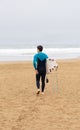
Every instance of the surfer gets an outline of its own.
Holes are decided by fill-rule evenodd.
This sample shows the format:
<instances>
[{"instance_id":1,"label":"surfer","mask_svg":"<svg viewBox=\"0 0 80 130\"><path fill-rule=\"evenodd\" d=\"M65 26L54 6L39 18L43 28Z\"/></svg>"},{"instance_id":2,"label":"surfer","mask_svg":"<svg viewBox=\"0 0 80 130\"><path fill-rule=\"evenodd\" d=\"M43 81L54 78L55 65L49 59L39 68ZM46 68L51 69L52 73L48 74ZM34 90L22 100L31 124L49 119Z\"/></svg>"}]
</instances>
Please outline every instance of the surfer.
<instances>
[{"instance_id":1,"label":"surfer","mask_svg":"<svg viewBox=\"0 0 80 130\"><path fill-rule=\"evenodd\" d=\"M42 82L41 91L42 94L44 94L45 83L46 71L46 59L48 58L47 54L46 54L42 52L43 50L43 46L42 45L38 45L37 48L37 54L34 55L33 61L33 65L35 70L36 76L36 82L37 90L37 94L39 94L40 92L40 77L41 79L41 84Z\"/></svg>"}]
</instances>

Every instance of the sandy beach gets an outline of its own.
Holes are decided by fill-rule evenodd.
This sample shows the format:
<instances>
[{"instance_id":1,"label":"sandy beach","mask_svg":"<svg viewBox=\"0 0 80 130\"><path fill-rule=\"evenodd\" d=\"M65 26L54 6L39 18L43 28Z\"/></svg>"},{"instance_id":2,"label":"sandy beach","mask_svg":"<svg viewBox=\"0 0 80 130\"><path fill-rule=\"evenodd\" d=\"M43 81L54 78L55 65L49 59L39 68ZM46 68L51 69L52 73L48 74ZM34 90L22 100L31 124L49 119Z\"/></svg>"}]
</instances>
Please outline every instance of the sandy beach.
<instances>
[{"instance_id":1,"label":"sandy beach","mask_svg":"<svg viewBox=\"0 0 80 130\"><path fill-rule=\"evenodd\" d=\"M57 71L58 72L54 71L52 73L47 75L48 79L49 79L49 83L46 84L45 93L46 94L42 95L37 96L36 94L37 88L36 90L35 75L34 69L31 62L26 62L0 63L0 130L80 130L80 59L75 59L73 60L59 60L58 63L59 67Z\"/></svg>"}]
</instances>

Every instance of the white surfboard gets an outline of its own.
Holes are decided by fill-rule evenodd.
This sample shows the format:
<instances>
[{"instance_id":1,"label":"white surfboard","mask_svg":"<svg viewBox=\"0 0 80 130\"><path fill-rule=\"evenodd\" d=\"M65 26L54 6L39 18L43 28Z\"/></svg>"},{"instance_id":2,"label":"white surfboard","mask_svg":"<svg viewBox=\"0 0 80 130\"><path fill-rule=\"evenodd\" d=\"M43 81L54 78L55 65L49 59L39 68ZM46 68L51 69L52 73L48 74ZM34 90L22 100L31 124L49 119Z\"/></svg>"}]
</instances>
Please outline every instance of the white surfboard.
<instances>
[{"instance_id":1,"label":"white surfboard","mask_svg":"<svg viewBox=\"0 0 80 130\"><path fill-rule=\"evenodd\" d=\"M53 71L51 70L55 70L53 69L58 68L58 65L56 61L57 60L51 59L48 58L46 62L46 72L47 74L51 72Z\"/></svg>"}]
</instances>

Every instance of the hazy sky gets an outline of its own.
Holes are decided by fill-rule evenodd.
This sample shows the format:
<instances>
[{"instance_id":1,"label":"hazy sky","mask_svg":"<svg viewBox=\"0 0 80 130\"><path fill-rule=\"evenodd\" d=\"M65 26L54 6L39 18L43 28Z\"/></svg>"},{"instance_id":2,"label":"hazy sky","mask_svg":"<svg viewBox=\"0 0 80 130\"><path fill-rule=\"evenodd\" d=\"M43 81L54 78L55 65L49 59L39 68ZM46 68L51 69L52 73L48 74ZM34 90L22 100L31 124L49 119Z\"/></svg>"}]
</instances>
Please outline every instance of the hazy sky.
<instances>
[{"instance_id":1,"label":"hazy sky","mask_svg":"<svg viewBox=\"0 0 80 130\"><path fill-rule=\"evenodd\" d=\"M60 43L79 43L80 45L80 0L0 0L0 44L2 43L6 43L27 42L25 43L32 42L38 42L36 41L51 43L55 43L53 42Z\"/></svg>"}]
</instances>

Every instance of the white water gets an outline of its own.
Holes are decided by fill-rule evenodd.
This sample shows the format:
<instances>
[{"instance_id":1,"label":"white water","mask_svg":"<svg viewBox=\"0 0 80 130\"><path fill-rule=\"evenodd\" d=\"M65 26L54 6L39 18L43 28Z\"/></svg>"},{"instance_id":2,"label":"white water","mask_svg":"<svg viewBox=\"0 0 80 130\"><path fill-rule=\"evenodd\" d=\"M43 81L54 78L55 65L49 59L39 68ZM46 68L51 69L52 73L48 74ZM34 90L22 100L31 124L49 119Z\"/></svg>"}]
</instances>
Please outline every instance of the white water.
<instances>
[{"instance_id":1,"label":"white water","mask_svg":"<svg viewBox=\"0 0 80 130\"><path fill-rule=\"evenodd\" d=\"M36 49L32 48L34 49L0 49L0 61L21 61L32 60L35 53L36 53ZM45 48L43 52L47 54L50 58L59 59L69 59L72 58L70 59L75 58L80 58L80 48Z\"/></svg>"}]
</instances>

